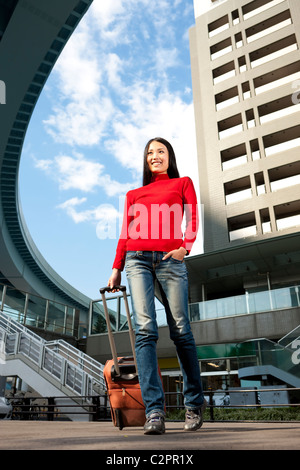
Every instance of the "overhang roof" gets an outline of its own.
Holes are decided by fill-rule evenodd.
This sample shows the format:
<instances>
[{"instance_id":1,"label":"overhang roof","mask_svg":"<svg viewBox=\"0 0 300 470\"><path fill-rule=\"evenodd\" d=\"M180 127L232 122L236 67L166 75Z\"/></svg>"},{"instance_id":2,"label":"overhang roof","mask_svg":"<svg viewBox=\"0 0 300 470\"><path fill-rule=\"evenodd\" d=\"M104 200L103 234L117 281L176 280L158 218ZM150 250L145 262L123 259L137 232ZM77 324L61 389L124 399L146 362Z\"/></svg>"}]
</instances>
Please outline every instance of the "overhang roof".
<instances>
[{"instance_id":1,"label":"overhang roof","mask_svg":"<svg viewBox=\"0 0 300 470\"><path fill-rule=\"evenodd\" d=\"M204 285L208 293L224 292L237 290L243 287L245 280L249 282L258 282L259 276L266 278L268 273L271 280L275 277L279 278L298 276L300 279L300 232L271 238L232 247L225 249L193 256L186 259L186 263L189 275L190 299L193 303L201 299L202 286Z\"/></svg>"}]
</instances>

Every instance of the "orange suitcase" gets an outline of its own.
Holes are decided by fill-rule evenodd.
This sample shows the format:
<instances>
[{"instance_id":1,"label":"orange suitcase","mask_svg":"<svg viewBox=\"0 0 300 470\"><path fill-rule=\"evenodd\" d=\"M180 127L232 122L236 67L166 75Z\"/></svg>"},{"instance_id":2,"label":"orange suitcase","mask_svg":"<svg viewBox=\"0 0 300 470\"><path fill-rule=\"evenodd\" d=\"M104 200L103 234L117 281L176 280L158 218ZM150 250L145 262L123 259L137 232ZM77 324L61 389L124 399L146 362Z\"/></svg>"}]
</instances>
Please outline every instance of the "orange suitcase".
<instances>
[{"instance_id":1,"label":"orange suitcase","mask_svg":"<svg viewBox=\"0 0 300 470\"><path fill-rule=\"evenodd\" d=\"M128 322L130 339L133 355L132 357L117 357L116 349L109 318L105 296L105 292L111 292L110 287L100 288L107 326L109 340L112 353L113 359L106 362L103 373L106 384L111 410L112 421L120 430L124 427L133 426L143 426L146 420L145 413L145 407L142 400L141 391L138 378L134 345L135 340L130 315L125 285L116 287L122 292L125 305L126 313Z\"/></svg>"}]
</instances>

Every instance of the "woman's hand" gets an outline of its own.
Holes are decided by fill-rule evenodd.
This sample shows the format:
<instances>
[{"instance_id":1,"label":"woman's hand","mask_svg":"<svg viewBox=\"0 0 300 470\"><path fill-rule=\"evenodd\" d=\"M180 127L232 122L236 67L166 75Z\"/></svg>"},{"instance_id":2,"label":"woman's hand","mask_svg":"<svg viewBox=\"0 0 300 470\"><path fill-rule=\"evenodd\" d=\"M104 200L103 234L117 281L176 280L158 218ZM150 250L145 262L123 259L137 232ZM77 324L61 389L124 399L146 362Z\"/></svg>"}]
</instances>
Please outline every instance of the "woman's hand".
<instances>
[{"instance_id":1,"label":"woman's hand","mask_svg":"<svg viewBox=\"0 0 300 470\"><path fill-rule=\"evenodd\" d=\"M118 289L112 289L116 286L122 285L121 284L121 271L119 270L114 268L110 277L107 284L112 290L112 292L116 292L120 290Z\"/></svg>"},{"instance_id":2,"label":"woman's hand","mask_svg":"<svg viewBox=\"0 0 300 470\"><path fill-rule=\"evenodd\" d=\"M176 249L169 252L161 259L164 260L165 260L171 257L175 258L177 260L182 261L184 257L187 253L187 250L183 247L178 248L180 249Z\"/></svg>"}]
</instances>

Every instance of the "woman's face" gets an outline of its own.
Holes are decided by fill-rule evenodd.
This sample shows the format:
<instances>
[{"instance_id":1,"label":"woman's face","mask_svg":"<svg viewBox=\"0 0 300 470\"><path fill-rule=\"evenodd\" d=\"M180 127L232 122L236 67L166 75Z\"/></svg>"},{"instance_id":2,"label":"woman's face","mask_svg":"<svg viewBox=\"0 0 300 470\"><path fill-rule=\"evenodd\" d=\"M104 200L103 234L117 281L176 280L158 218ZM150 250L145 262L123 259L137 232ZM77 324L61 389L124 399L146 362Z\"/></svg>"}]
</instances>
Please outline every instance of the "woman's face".
<instances>
[{"instance_id":1,"label":"woman's face","mask_svg":"<svg viewBox=\"0 0 300 470\"><path fill-rule=\"evenodd\" d=\"M152 141L149 146L147 154L147 161L150 171L154 174L166 174L169 166L169 153L167 147L161 143L156 141Z\"/></svg>"}]
</instances>

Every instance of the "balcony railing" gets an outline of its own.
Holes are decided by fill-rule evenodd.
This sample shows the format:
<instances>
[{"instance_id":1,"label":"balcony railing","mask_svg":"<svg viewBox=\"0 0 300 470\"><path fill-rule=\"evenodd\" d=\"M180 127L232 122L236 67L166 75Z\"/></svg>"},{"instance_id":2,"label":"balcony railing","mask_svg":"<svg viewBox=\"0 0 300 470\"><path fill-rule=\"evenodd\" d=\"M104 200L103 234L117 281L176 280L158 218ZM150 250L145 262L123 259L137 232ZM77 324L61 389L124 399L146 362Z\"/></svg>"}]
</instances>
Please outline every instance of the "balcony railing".
<instances>
[{"instance_id":1,"label":"balcony railing","mask_svg":"<svg viewBox=\"0 0 300 470\"><path fill-rule=\"evenodd\" d=\"M25 326L41 329L58 333L64 335L78 337L82 337L84 333L80 330L79 321L80 314L79 310L71 306L44 298L36 295L18 290L11 286L0 284L0 311L5 313L18 322ZM86 331L86 324L81 330Z\"/></svg>"},{"instance_id":2,"label":"balcony railing","mask_svg":"<svg viewBox=\"0 0 300 470\"><path fill-rule=\"evenodd\" d=\"M300 307L300 286L293 286L251 293L247 292L243 295L228 297L189 304L189 311L190 321L195 321L222 318L229 316L233 316ZM116 331L121 331L127 328L126 316L121 296L115 296L107 298L107 302L112 328ZM89 334L107 333L102 304L102 300L94 300L90 306L90 320L89 318L90 329ZM163 326L167 325L164 309L160 302L156 300L156 309L158 325ZM130 307L130 296L128 296L129 304Z\"/></svg>"},{"instance_id":3,"label":"balcony railing","mask_svg":"<svg viewBox=\"0 0 300 470\"><path fill-rule=\"evenodd\" d=\"M107 332L103 308L101 299L91 301L89 315L81 316L78 310L70 306L42 298L38 296L20 291L9 286L0 285L0 311L2 311L20 323L29 327L34 327L80 338L86 335L103 333ZM249 314L300 307L300 285L256 292L247 292L242 295L227 297L199 302L189 304L190 321L196 321L214 319L232 316ZM107 298L107 302L112 329L116 331L122 331L127 329L127 323L122 296L116 295ZM163 326L167 325L164 308L160 302L156 300L156 309L158 325ZM131 311L130 294L128 296L129 307Z\"/></svg>"}]
</instances>

